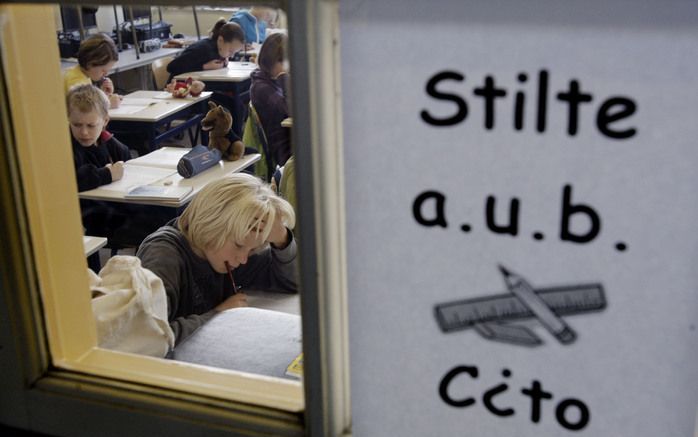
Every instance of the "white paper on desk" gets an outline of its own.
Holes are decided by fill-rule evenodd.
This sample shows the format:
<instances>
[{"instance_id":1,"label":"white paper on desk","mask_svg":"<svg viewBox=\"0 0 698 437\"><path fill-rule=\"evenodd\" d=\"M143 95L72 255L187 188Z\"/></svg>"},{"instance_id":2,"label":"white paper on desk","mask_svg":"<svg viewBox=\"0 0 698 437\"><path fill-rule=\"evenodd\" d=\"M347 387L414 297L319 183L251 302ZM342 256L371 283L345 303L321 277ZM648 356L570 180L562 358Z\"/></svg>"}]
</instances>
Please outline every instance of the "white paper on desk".
<instances>
[{"instance_id":1,"label":"white paper on desk","mask_svg":"<svg viewBox=\"0 0 698 437\"><path fill-rule=\"evenodd\" d=\"M148 106L153 104L156 102L153 102L151 98L131 98L127 97L122 100L121 105L122 106L126 105L129 106Z\"/></svg>"},{"instance_id":2,"label":"white paper on desk","mask_svg":"<svg viewBox=\"0 0 698 437\"><path fill-rule=\"evenodd\" d=\"M130 160L128 164L133 165L159 167L175 170L179 161L185 154L191 150L190 148L163 147L159 149L137 158Z\"/></svg>"},{"instance_id":3,"label":"white paper on desk","mask_svg":"<svg viewBox=\"0 0 698 437\"><path fill-rule=\"evenodd\" d=\"M126 193L136 186L152 184L176 173L171 169L148 166L132 165L126 163L124 166L124 174L121 180L100 187L101 190L121 192Z\"/></svg>"},{"instance_id":4,"label":"white paper on desk","mask_svg":"<svg viewBox=\"0 0 698 437\"><path fill-rule=\"evenodd\" d=\"M153 96L153 98L157 99L166 100L194 100L198 97L196 97L189 95L188 95L184 97L174 97L171 93L164 91Z\"/></svg>"},{"instance_id":5,"label":"white paper on desk","mask_svg":"<svg viewBox=\"0 0 698 437\"><path fill-rule=\"evenodd\" d=\"M131 189L126 193L125 198L136 199L148 199L171 200L181 200L192 191L192 186L174 186L152 185L142 185Z\"/></svg>"},{"instance_id":6,"label":"white paper on desk","mask_svg":"<svg viewBox=\"0 0 698 437\"><path fill-rule=\"evenodd\" d=\"M122 115L133 114L145 109L150 105L138 105L126 104L122 102L121 106L117 108L110 109L109 112L110 116L117 115Z\"/></svg>"},{"instance_id":7,"label":"white paper on desk","mask_svg":"<svg viewBox=\"0 0 698 437\"><path fill-rule=\"evenodd\" d=\"M163 91L153 96L153 98L160 99L172 99L174 98L170 92Z\"/></svg>"}]
</instances>

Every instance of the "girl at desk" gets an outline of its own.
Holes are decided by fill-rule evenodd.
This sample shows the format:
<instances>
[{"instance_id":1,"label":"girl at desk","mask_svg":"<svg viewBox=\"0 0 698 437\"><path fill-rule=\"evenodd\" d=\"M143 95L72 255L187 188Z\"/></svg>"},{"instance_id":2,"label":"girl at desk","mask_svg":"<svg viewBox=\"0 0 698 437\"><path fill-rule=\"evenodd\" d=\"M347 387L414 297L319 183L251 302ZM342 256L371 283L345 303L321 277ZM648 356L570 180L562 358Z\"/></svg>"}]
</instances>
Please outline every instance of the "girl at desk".
<instances>
[{"instance_id":1,"label":"girl at desk","mask_svg":"<svg viewBox=\"0 0 698 437\"><path fill-rule=\"evenodd\" d=\"M228 23L224 18L220 18L216 23L212 29L209 37L201 40L189 46L167 65L167 70L170 74L168 81L169 83L174 76L188 72L205 70L220 69L226 67L228 63L228 59L241 49L244 43L244 33L241 27L235 23Z\"/></svg>"},{"instance_id":2,"label":"girl at desk","mask_svg":"<svg viewBox=\"0 0 698 437\"><path fill-rule=\"evenodd\" d=\"M114 92L114 87L113 83L107 76L108 72L115 66L118 59L118 51L112 39L101 33L90 36L81 43L77 54L78 64L64 72L64 86L66 94L72 87L82 84L95 85L105 92L109 100L111 109L118 107L123 97Z\"/></svg>"},{"instance_id":3,"label":"girl at desk","mask_svg":"<svg viewBox=\"0 0 698 437\"><path fill-rule=\"evenodd\" d=\"M175 76L185 73L196 71L221 69L227 67L229 59L242 49L244 44L244 32L237 23L227 22L225 18L220 18L213 27L208 38L199 41L188 47L167 65L167 70L170 74L168 84ZM245 113L240 107L240 100L235 98L231 92L213 90L211 97L212 101L223 106L233 114ZM233 129L237 135L241 136L241 127L244 120L233 119Z\"/></svg>"},{"instance_id":4,"label":"girl at desk","mask_svg":"<svg viewBox=\"0 0 698 437\"><path fill-rule=\"evenodd\" d=\"M172 221L145 239L136 254L141 260L143 267L148 268L163 280L168 300L168 318L178 344L219 312L236 307L246 306L246 296L237 287L297 292L296 242L291 231L295 224L295 215L290 205L274 193L268 185L252 175L237 173L208 184L199 192L180 217Z\"/></svg>"},{"instance_id":5,"label":"girl at desk","mask_svg":"<svg viewBox=\"0 0 698 437\"><path fill-rule=\"evenodd\" d=\"M282 33L276 33L267 37L261 48L258 60L258 67L251 75L250 97L252 105L259 116L263 130L267 138L269 150L274 165L283 166L292 154L289 129L281 126L281 122L290 116L288 99L289 89L289 81L288 64L285 56L288 37Z\"/></svg>"}]
</instances>

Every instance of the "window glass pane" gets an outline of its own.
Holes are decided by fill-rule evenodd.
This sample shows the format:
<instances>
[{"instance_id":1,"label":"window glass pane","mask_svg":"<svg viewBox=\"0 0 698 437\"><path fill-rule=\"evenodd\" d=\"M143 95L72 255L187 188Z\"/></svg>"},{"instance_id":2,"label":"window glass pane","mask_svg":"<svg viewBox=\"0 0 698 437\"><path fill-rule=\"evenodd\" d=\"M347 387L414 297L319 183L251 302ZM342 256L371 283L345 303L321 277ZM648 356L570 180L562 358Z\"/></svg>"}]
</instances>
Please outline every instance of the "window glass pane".
<instances>
[{"instance_id":1,"label":"window glass pane","mask_svg":"<svg viewBox=\"0 0 698 437\"><path fill-rule=\"evenodd\" d=\"M26 138L23 173L29 193L38 193L29 209L31 225L41 229L58 203L64 235L59 235L60 224L50 224L34 235L38 259L43 257L42 292L54 362L62 367L148 381L168 384L178 379L204 393L200 368L173 364L190 363L234 371L209 373L213 385L242 384L242 393L263 386L291 399L282 401L282 408L302 409L300 291L298 283L294 161L290 140L292 124L288 94L290 79L286 14L283 10L265 7L165 7L53 5L52 26L38 28L36 38L45 41L56 37L60 62L54 50L40 49L58 64L46 82L59 103L67 96L67 109L56 108L51 123L56 159L49 162L30 159L39 149L35 136ZM62 261L84 292L67 291L59 276L52 277L60 253L81 254ZM53 168L55 196L43 184L48 165ZM241 390L233 386L209 390L222 396ZM245 379L239 372L274 377ZM80 232L85 251L76 251ZM37 127L41 121L28 116L28 122ZM89 280L84 279L85 267L90 266ZM138 355L123 355L112 351L132 352Z\"/></svg>"}]
</instances>

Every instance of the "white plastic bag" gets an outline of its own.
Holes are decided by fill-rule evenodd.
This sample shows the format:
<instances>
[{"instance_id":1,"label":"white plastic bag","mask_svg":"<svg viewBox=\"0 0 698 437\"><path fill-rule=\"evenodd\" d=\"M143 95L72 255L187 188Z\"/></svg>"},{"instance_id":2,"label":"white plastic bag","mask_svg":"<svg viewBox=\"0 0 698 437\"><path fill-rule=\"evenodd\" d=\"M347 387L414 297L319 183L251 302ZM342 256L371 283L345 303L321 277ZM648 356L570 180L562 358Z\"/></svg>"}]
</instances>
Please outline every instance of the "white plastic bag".
<instances>
[{"instance_id":1,"label":"white plastic bag","mask_svg":"<svg viewBox=\"0 0 698 437\"><path fill-rule=\"evenodd\" d=\"M90 276L90 287L92 291L92 307L97 327L98 345L103 348L158 357L164 357L174 345L174 334L168 323L166 294L162 280L149 270L142 267L139 258L132 256L116 256L110 258L98 276L88 268Z\"/></svg>"}]
</instances>

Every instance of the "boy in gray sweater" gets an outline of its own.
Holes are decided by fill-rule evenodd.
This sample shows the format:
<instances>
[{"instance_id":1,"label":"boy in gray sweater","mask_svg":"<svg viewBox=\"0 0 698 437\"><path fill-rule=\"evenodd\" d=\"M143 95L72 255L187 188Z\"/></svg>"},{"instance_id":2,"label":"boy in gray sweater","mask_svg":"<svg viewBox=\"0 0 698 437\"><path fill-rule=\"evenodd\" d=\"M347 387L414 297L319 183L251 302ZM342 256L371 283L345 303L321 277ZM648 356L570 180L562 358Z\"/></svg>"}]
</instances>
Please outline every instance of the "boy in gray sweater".
<instances>
[{"instance_id":1,"label":"boy in gray sweater","mask_svg":"<svg viewBox=\"0 0 698 437\"><path fill-rule=\"evenodd\" d=\"M296 244L291 229L295 224L295 215L291 205L273 192L268 185L253 176L239 173L211 183L199 192L180 217L172 221L146 238L139 247L137 254L144 267L152 271L163 280L168 299L168 318L175 335L176 345L220 311L246 305L246 295L237 287L293 292L297 292Z\"/></svg>"}]
</instances>

